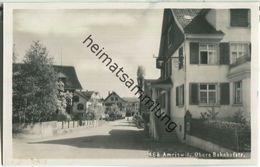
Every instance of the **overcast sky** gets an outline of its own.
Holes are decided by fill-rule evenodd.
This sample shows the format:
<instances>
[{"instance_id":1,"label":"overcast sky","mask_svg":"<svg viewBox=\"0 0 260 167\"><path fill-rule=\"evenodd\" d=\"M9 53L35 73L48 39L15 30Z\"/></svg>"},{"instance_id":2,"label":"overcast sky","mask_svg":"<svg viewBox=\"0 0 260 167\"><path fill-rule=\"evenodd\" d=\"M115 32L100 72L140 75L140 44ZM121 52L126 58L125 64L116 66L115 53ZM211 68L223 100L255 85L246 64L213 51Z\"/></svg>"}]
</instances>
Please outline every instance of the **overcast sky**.
<instances>
[{"instance_id":1,"label":"overcast sky","mask_svg":"<svg viewBox=\"0 0 260 167\"><path fill-rule=\"evenodd\" d=\"M125 72L136 81L136 73L138 65L144 65L146 74L145 78L159 78L159 71L155 66L155 59L152 55L158 56L160 37L162 22L162 10L90 10L63 10L59 10L14 10L14 25L13 23L14 34L15 52L18 57L17 62L21 62L26 52L33 40L39 40L49 51L50 56L54 57L54 63L58 65L67 65L74 66L81 84L84 90L94 90L99 91L102 96L106 97L108 91L114 91L123 96L133 96L133 93L112 73L108 69L101 61L96 58L92 52L81 43L90 34L92 34L92 38L99 46L104 47L104 51L120 66L123 67Z\"/></svg>"}]
</instances>

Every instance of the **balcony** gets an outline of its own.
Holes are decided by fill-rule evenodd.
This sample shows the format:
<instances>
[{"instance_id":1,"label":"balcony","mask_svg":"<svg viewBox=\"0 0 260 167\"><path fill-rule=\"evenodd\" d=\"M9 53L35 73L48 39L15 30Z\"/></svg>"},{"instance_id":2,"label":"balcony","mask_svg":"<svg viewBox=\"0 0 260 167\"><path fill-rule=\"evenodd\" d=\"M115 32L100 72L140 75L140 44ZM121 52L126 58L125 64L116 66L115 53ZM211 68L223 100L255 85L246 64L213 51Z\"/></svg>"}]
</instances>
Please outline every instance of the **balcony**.
<instances>
[{"instance_id":1,"label":"balcony","mask_svg":"<svg viewBox=\"0 0 260 167\"><path fill-rule=\"evenodd\" d=\"M235 63L232 63L229 67L229 71L227 76L230 81L233 81L243 79L243 78L250 77L251 67L251 57L247 56L243 56L243 57L238 58Z\"/></svg>"},{"instance_id":2,"label":"balcony","mask_svg":"<svg viewBox=\"0 0 260 167\"><path fill-rule=\"evenodd\" d=\"M251 57L247 55L246 55L244 56L243 56L239 58L233 63L230 65L230 68L232 68L244 63L249 62L247 61L251 61Z\"/></svg>"}]
</instances>

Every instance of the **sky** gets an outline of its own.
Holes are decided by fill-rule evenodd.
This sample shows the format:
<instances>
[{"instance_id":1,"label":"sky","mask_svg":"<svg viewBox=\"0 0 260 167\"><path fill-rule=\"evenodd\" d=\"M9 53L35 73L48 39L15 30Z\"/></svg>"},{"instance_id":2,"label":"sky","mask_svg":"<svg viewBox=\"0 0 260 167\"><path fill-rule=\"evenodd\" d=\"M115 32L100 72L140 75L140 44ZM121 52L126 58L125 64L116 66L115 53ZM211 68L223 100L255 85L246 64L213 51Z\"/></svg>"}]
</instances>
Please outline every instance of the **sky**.
<instances>
[{"instance_id":1,"label":"sky","mask_svg":"<svg viewBox=\"0 0 260 167\"><path fill-rule=\"evenodd\" d=\"M14 34L15 53L17 58L16 62L22 62L25 54L32 42L38 40L46 47L49 52L50 57L54 58L54 64L74 66L79 80L84 90L93 90L97 91L105 98L109 91L114 91L123 97L133 97L134 93L129 90L100 60L96 58L92 52L81 42L91 34L94 42L103 47L105 52L121 67L122 67L127 74L136 81L137 71L138 65L142 65L145 69L145 78L150 79L155 79L159 77L159 69L156 69L154 56L158 56L161 31L163 10L133 9L126 10L120 9L113 10L95 9L59 9L55 10L43 9L38 10L34 9L21 9L14 10L13 27Z\"/></svg>"}]
</instances>

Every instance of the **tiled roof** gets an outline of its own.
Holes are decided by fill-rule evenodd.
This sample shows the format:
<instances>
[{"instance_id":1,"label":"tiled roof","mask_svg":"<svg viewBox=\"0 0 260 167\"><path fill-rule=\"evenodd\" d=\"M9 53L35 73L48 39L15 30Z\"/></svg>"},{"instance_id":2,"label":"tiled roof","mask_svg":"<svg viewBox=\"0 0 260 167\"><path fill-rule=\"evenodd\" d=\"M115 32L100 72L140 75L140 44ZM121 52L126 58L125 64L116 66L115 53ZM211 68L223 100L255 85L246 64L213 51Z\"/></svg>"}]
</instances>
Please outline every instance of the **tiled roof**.
<instances>
[{"instance_id":1,"label":"tiled roof","mask_svg":"<svg viewBox=\"0 0 260 167\"><path fill-rule=\"evenodd\" d=\"M173 12L176 17L176 18L182 27L184 29L188 24L189 26L189 22L190 24L192 20L200 13L202 9L172 9Z\"/></svg>"},{"instance_id":2,"label":"tiled roof","mask_svg":"<svg viewBox=\"0 0 260 167\"><path fill-rule=\"evenodd\" d=\"M56 77L66 78L66 83L65 81L64 88L67 89L73 89L71 90L78 89L82 89L82 87L79 81L74 67L72 66L63 66L53 65L54 70L56 71L58 76ZM18 63L14 63L13 66L14 71L20 70L18 69L21 68L26 64Z\"/></svg>"},{"instance_id":3,"label":"tiled roof","mask_svg":"<svg viewBox=\"0 0 260 167\"><path fill-rule=\"evenodd\" d=\"M79 81L74 67L72 66L65 66L53 65L54 69L56 72L64 74L66 76L65 89L82 89L82 87Z\"/></svg>"},{"instance_id":4,"label":"tiled roof","mask_svg":"<svg viewBox=\"0 0 260 167\"><path fill-rule=\"evenodd\" d=\"M209 10L210 9L172 9L173 12L176 18L183 29L185 33L190 34L223 34L223 32L222 31L218 31L206 20L205 15Z\"/></svg>"},{"instance_id":5,"label":"tiled roof","mask_svg":"<svg viewBox=\"0 0 260 167\"><path fill-rule=\"evenodd\" d=\"M80 95L88 101L89 99L90 101L91 96L95 93L97 92L94 91L76 91L75 93L79 94Z\"/></svg>"},{"instance_id":6,"label":"tiled roof","mask_svg":"<svg viewBox=\"0 0 260 167\"><path fill-rule=\"evenodd\" d=\"M108 98L112 95L115 95L124 101L126 101L124 99L119 96L116 92L112 91L104 100L106 102Z\"/></svg>"},{"instance_id":7,"label":"tiled roof","mask_svg":"<svg viewBox=\"0 0 260 167\"><path fill-rule=\"evenodd\" d=\"M139 102L139 99L134 97L125 97L121 98L128 102Z\"/></svg>"}]
</instances>

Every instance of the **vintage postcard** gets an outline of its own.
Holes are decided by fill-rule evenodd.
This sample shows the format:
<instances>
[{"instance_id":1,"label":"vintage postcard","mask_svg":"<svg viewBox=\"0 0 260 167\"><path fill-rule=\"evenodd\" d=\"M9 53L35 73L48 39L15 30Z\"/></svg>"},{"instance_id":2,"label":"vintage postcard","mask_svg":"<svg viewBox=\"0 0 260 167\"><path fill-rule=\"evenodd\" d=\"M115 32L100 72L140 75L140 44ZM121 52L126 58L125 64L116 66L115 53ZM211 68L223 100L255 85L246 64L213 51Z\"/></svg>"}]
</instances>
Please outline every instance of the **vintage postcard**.
<instances>
[{"instance_id":1,"label":"vintage postcard","mask_svg":"<svg viewBox=\"0 0 260 167\"><path fill-rule=\"evenodd\" d=\"M4 122L3 142L4 164L47 165L57 164L64 165L145 165L182 164L188 165L201 164L253 164L257 163L258 132L257 124L258 108L257 102L258 78L258 22L259 8L256 3L210 3L190 2L188 3L85 3L9 3L4 4Z\"/></svg>"}]
</instances>

